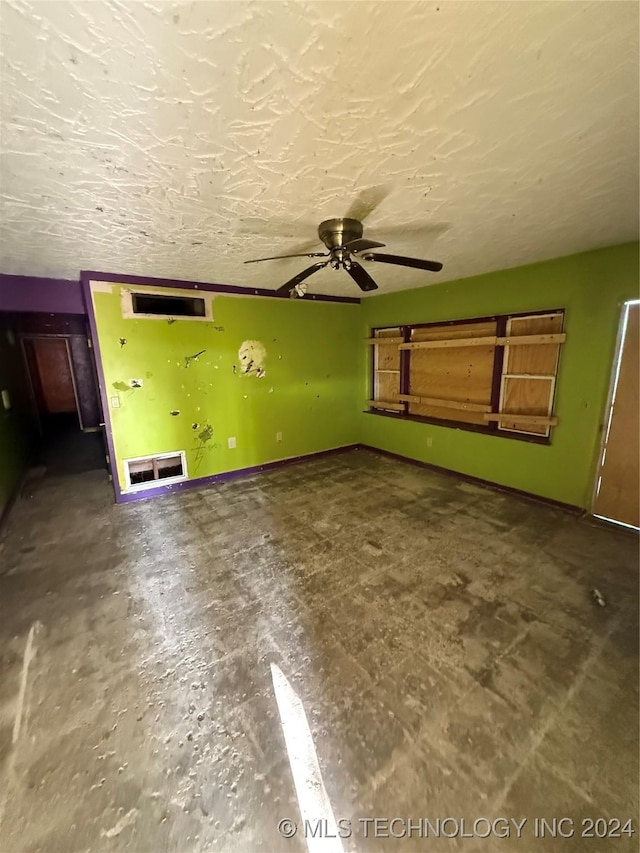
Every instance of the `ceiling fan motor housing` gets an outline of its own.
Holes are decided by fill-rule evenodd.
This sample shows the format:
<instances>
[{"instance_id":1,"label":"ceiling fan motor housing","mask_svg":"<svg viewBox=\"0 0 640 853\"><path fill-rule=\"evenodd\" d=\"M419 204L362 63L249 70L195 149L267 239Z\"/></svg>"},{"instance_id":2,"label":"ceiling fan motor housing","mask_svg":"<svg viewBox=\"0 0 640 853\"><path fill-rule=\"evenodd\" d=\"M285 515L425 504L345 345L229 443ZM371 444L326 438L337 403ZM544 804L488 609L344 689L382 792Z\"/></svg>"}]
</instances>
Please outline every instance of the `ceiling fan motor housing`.
<instances>
[{"instance_id":1,"label":"ceiling fan motor housing","mask_svg":"<svg viewBox=\"0 0 640 853\"><path fill-rule=\"evenodd\" d=\"M361 222L357 220L348 218L336 218L323 221L319 226L318 231L320 239L331 253L334 261L342 262L348 259L348 252L341 250L341 247L353 240L362 238L363 234L363 227Z\"/></svg>"}]
</instances>

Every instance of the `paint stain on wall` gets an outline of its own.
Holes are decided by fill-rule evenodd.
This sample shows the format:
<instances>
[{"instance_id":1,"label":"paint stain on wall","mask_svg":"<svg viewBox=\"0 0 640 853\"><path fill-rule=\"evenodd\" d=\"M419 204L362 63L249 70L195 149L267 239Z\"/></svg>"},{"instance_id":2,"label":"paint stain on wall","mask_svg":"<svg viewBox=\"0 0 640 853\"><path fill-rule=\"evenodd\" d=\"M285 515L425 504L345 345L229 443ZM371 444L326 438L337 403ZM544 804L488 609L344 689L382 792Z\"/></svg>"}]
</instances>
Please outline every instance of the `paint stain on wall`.
<instances>
[{"instance_id":1,"label":"paint stain on wall","mask_svg":"<svg viewBox=\"0 0 640 853\"><path fill-rule=\"evenodd\" d=\"M209 450L217 448L217 444L212 443L213 435L213 428L211 424L206 423L203 429L198 433L194 463L194 472L198 471L206 454ZM194 423L191 428L195 430L199 428L199 424Z\"/></svg>"},{"instance_id":2,"label":"paint stain on wall","mask_svg":"<svg viewBox=\"0 0 640 853\"><path fill-rule=\"evenodd\" d=\"M204 349L190 356L186 356L184 360L184 368L188 368L193 361L197 361L201 355L205 353L207 349Z\"/></svg>"},{"instance_id":3,"label":"paint stain on wall","mask_svg":"<svg viewBox=\"0 0 640 853\"><path fill-rule=\"evenodd\" d=\"M263 378L266 374L266 369L265 365L267 353L265 347L260 341L254 340L247 340L242 343L238 353L240 364L240 371L243 376L253 376L257 378Z\"/></svg>"},{"instance_id":4,"label":"paint stain on wall","mask_svg":"<svg viewBox=\"0 0 640 853\"><path fill-rule=\"evenodd\" d=\"M127 391L131 390L131 386L129 384L122 381L117 381L113 383L113 388L120 391Z\"/></svg>"}]
</instances>

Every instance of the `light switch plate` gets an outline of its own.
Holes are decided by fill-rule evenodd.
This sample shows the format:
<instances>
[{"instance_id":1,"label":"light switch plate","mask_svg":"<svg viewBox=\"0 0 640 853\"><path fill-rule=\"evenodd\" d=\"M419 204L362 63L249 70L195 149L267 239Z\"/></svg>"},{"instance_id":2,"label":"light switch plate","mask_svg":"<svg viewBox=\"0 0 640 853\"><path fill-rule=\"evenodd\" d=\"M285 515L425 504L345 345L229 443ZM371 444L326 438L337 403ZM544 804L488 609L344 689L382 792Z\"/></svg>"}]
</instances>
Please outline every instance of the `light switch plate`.
<instances>
[{"instance_id":1,"label":"light switch plate","mask_svg":"<svg viewBox=\"0 0 640 853\"><path fill-rule=\"evenodd\" d=\"M116 408L120 407L120 400L119 396L115 396L111 397L111 406L112 408Z\"/></svg>"},{"instance_id":2,"label":"light switch plate","mask_svg":"<svg viewBox=\"0 0 640 853\"><path fill-rule=\"evenodd\" d=\"M231 449L235 449L236 447L236 438L234 437L229 437L228 440L228 448Z\"/></svg>"}]
</instances>

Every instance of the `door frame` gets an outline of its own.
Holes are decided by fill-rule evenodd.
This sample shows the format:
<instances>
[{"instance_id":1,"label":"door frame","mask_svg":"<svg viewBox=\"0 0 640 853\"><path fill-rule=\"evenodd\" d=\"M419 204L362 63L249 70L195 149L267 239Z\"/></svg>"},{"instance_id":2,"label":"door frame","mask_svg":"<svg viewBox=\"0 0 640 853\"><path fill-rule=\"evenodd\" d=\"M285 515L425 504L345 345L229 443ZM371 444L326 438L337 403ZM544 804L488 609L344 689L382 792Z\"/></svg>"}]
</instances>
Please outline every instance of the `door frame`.
<instances>
[{"instance_id":1,"label":"door frame","mask_svg":"<svg viewBox=\"0 0 640 853\"><path fill-rule=\"evenodd\" d=\"M78 419L80 430L83 431L84 427L79 402L75 375L69 341L69 335L57 334L21 333L19 336L24 361L29 384L29 390L40 434L43 435L42 425L33 383L30 364L26 353L25 340L50 339L55 338L64 340L67 357L73 389L76 413Z\"/></svg>"},{"instance_id":2,"label":"door frame","mask_svg":"<svg viewBox=\"0 0 640 853\"><path fill-rule=\"evenodd\" d=\"M640 304L640 299L635 298L623 301L619 320L612 368L610 373L609 386L605 407L600 440L598 448L597 462L591 497L589 513L592 517L633 530L639 530L640 528L612 519L605 518L595 514L595 508L600 486L606 449L611 428L612 420L625 341L630 307Z\"/></svg>"}]
</instances>

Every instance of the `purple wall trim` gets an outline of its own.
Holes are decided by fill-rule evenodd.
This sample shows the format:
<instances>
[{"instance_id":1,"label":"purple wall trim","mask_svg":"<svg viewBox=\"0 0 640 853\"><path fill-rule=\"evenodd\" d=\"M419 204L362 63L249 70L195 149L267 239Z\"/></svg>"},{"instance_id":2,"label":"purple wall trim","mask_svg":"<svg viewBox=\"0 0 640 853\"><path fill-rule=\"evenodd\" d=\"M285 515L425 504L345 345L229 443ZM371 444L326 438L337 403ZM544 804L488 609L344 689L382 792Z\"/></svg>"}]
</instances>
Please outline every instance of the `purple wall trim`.
<instances>
[{"instance_id":1,"label":"purple wall trim","mask_svg":"<svg viewBox=\"0 0 640 853\"><path fill-rule=\"evenodd\" d=\"M195 488L200 488L221 482L249 476L289 465L361 448L359 444L353 444L266 463L259 465L194 479L188 480L165 486L160 485L136 492L126 493L121 492L117 498L117 503L126 503L170 494Z\"/></svg>"},{"instance_id":2,"label":"purple wall trim","mask_svg":"<svg viewBox=\"0 0 640 853\"><path fill-rule=\"evenodd\" d=\"M0 311L75 314L85 314L86 310L82 294L81 281L0 274Z\"/></svg>"},{"instance_id":3,"label":"purple wall trim","mask_svg":"<svg viewBox=\"0 0 640 853\"><path fill-rule=\"evenodd\" d=\"M197 290L236 294L241 295L251 295L283 299L289 299L288 294L281 294L267 288L256 288L181 280L168 279L92 271L82 271L81 278L97 281L106 281L116 283ZM313 301L334 302L352 304L360 304L360 299L356 297L345 297L307 293L302 299L306 301Z\"/></svg>"},{"instance_id":4,"label":"purple wall trim","mask_svg":"<svg viewBox=\"0 0 640 853\"><path fill-rule=\"evenodd\" d=\"M97 327L90 286L90 279L87 274L81 272L81 284L84 301L86 308L98 379L98 385L104 421L105 440L107 445L109 460L109 469L112 479L116 502L120 499L121 492L118 481L117 470L115 470L116 457L113 439L113 435L108 396L98 336Z\"/></svg>"}]
</instances>

